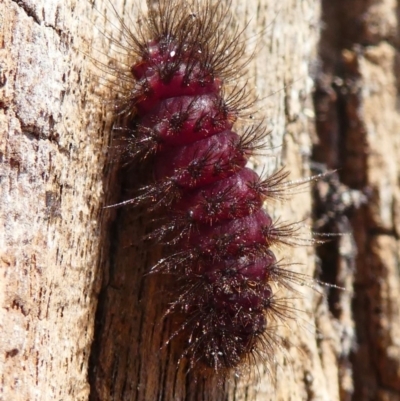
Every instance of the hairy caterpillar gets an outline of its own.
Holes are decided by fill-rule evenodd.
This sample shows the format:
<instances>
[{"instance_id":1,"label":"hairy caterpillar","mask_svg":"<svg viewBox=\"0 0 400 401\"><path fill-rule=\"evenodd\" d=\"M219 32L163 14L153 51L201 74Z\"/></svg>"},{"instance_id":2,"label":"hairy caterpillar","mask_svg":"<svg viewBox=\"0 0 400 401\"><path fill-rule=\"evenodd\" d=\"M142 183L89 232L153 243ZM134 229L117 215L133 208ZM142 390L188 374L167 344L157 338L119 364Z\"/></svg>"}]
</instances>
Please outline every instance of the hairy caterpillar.
<instances>
[{"instance_id":1,"label":"hairy caterpillar","mask_svg":"<svg viewBox=\"0 0 400 401\"><path fill-rule=\"evenodd\" d=\"M248 159L262 147L266 136L264 124L243 117L250 101L248 91L235 80L248 61L239 29L230 41L225 38L227 26L233 23L226 6L221 3L193 3L184 6L178 2L159 2L150 9L149 17L128 36L131 72L121 73L120 78L131 85L124 95L119 110L121 116L117 130L122 134L125 157L153 164L153 181L139 188L136 195L121 204L144 205L152 214L156 227L147 237L164 245L166 255L151 269L154 274L167 273L173 277L175 298L167 312L168 317L180 316L179 323L170 339L183 338L185 342L181 356L189 359L190 368L209 369L214 372L224 372L274 352L273 336L269 330L268 319L279 319L282 311L271 285L286 285L303 280L278 263L270 248L280 242L297 243L296 226L277 222L261 207L269 199L285 197L291 185L284 182L288 174L281 170L262 179L246 166Z\"/></svg>"}]
</instances>

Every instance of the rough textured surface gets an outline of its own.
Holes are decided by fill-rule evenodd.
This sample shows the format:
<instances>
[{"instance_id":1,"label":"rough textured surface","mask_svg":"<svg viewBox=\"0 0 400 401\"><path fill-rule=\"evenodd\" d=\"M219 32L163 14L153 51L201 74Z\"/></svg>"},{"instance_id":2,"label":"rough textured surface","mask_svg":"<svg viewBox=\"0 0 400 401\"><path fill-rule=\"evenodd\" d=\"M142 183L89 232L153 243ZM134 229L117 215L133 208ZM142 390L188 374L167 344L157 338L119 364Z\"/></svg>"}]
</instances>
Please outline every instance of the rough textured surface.
<instances>
[{"instance_id":1,"label":"rough textured surface","mask_svg":"<svg viewBox=\"0 0 400 401\"><path fill-rule=\"evenodd\" d=\"M400 137L398 133L400 118L398 106L399 98L399 52L399 4L395 1L344 1L331 2L327 0L323 2L324 27L320 47L322 67L318 77L318 89L316 93L317 122L319 142L314 151L315 158L331 168L338 168L337 182L332 186L335 200L331 210L341 211L336 216L336 222L349 233L351 241L337 241L337 249L323 257L322 269L331 268L329 275L342 283L354 293L353 305L349 311L347 298L335 293L335 303L330 303L332 313L337 317L338 329L342 332L339 382L342 400L399 400L400 366L400 334L399 287L400 283L399 264L399 179Z\"/></svg>"},{"instance_id":2,"label":"rough textured surface","mask_svg":"<svg viewBox=\"0 0 400 401\"><path fill-rule=\"evenodd\" d=\"M104 171L107 149L107 140L103 125L104 107L93 94L93 87L88 75L87 62L77 48L84 49L79 37L77 20L85 11L75 2L38 1L6 2L0 3L0 72L1 76L0 109L0 226L0 326L0 400L87 400L89 392L87 377L87 365L93 334L93 324L99 278L98 272L104 250L101 206L104 201Z\"/></svg>"},{"instance_id":3,"label":"rough textured surface","mask_svg":"<svg viewBox=\"0 0 400 401\"><path fill-rule=\"evenodd\" d=\"M261 365L254 375L220 383L214 379L196 381L191 374L186 377L173 364L173 350L163 346L170 330L162 325L163 295L160 283L142 276L158 257L156 249L146 249L139 241L144 232L144 216L134 216L129 208L103 211L102 206L115 202L119 195L115 164L108 154L112 108L107 101L114 98L108 75L95 67L87 55L106 63L111 42L101 32L111 32L118 38L119 30L103 20L104 14L118 27L119 23L107 0L95 2L97 11L87 2L47 0L3 1L0 5L0 219L3 229L0 234L0 400L88 400L91 392L91 400L304 400L375 400L396 401L400 400L399 291L399 236L400 228L398 76L399 6L395 1L323 1L324 23L319 23L319 1L232 1L232 10L248 27L249 46L258 46L248 72L260 98L260 110L272 132L272 150L254 160L255 167L270 172L282 162L288 166L292 179L309 175L313 109L310 97L312 76L322 82L324 104L316 102L320 146L325 149L321 161L331 168L339 168L340 183L351 190L365 191L369 203L348 216L337 207L336 218L354 234L354 241L338 241L338 275L332 280L349 288L332 303L310 288L300 288L301 294L292 295L296 319L277 329L288 340L286 349L278 350L274 383ZM276 204L270 212L287 220L300 220L311 217L311 198L305 191L283 205ZM280 252L297 263L296 270L312 275L316 260L311 247ZM315 64L318 35L322 26L321 71L309 71ZM124 15L123 1L114 3L118 14ZM132 171L131 181L139 180L142 172ZM355 301L349 308L354 281ZM132 16L133 25L135 8L127 7ZM320 269L327 275L323 257ZM342 200L351 192L341 191Z\"/></svg>"}]
</instances>

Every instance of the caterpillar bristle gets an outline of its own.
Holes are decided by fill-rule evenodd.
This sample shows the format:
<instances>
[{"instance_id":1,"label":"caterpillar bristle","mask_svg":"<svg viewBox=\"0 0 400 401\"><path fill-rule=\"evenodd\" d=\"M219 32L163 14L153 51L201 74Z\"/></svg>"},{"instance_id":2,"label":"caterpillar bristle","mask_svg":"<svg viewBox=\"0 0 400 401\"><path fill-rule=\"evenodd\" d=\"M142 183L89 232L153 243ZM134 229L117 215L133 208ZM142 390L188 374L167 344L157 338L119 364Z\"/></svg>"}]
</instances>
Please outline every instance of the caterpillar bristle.
<instances>
[{"instance_id":1,"label":"caterpillar bristle","mask_svg":"<svg viewBox=\"0 0 400 401\"><path fill-rule=\"evenodd\" d=\"M163 246L163 255L146 276L168 275L172 284L168 297L169 305L163 318L172 322L172 333L164 345L181 342L180 362L185 360L191 370L225 375L229 372L261 361L273 370L274 353L284 340L275 335L273 327L291 317L291 307L274 292L277 286L293 291L296 285L310 285L311 278L291 271L275 257L272 249L316 244L316 240L301 236L301 223L288 223L271 217L269 207L271 200L285 201L319 177L289 182L289 172L282 167L269 175L255 173L248 165L249 159L263 153L270 132L263 119L255 112L256 98L248 87L244 70L251 59L247 54L243 32L223 2L205 1L156 0L148 3L148 14L128 24L119 17L126 43L119 49L130 54L121 65L98 64L101 71L110 71L120 81L116 87L121 90L115 101L115 148L124 175L141 163L146 163L152 172L148 182L136 188L131 198L107 207L131 206L146 211L151 222L143 241ZM113 39L114 46L120 45Z\"/></svg>"}]
</instances>

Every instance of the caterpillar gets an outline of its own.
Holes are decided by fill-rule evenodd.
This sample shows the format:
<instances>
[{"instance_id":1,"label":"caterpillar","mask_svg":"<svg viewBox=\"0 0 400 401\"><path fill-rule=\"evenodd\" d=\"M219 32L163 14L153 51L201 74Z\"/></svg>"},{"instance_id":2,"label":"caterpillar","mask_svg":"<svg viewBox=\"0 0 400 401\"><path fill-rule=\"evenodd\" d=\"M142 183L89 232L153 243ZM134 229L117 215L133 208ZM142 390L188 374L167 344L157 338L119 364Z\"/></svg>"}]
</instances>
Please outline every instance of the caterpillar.
<instances>
[{"instance_id":1,"label":"caterpillar","mask_svg":"<svg viewBox=\"0 0 400 401\"><path fill-rule=\"evenodd\" d=\"M146 163L151 166L152 176L148 183L136 189L136 195L117 205L145 207L155 226L145 239L163 245L163 256L150 271L151 275L169 275L173 281L173 298L164 316L178 322L168 342L179 338L183 343L181 358L188 358L190 369L223 373L260 359L274 352L275 338L269 330L270 323L282 318L285 312L273 289L277 284L290 288L293 282L301 282L302 278L291 271L276 258L272 247L282 244L293 245L300 241L297 235L297 225L274 220L266 208L271 200L285 198L288 190L300 184L287 182L288 172L280 169L268 176L261 176L248 167L249 160L265 147L268 132L262 121L255 121L251 109L254 102L245 82L238 79L249 61L241 32L225 4L208 0L202 3L159 0L149 6L148 13L134 29L126 27L129 52L128 70L118 75L128 87L117 106L116 128L123 151L124 161L129 163ZM228 40L225 32L229 29L231 33Z\"/></svg>"}]
</instances>

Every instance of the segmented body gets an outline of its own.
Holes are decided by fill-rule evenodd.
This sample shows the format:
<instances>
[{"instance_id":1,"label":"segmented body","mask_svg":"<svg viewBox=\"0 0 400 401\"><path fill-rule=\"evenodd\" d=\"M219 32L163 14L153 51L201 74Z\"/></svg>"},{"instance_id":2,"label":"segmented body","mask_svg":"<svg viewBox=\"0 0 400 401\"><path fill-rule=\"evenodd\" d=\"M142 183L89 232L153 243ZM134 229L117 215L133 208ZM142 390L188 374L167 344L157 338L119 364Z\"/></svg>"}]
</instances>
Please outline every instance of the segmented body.
<instances>
[{"instance_id":1,"label":"segmented body","mask_svg":"<svg viewBox=\"0 0 400 401\"><path fill-rule=\"evenodd\" d=\"M134 41L138 58L130 70L135 81L125 108L129 116L127 125L132 154L153 158L153 182L139 190L135 203L146 202L157 215L158 226L149 237L164 243L167 255L152 270L157 273L173 273L179 289L167 315L183 314L183 322L173 335L184 335L186 339L184 355L190 358L192 365L200 364L216 370L228 369L239 365L244 359L255 356L269 347L268 319L274 312L274 299L271 285L281 274L270 246L292 232L291 226L277 226L263 207L266 199L279 193L279 186L287 174L280 172L264 180L246 166L250 156L258 149L265 132L259 125L239 128L244 132L236 133L233 125L239 119L246 88L231 84L244 55L244 46L238 44L238 33L228 43L224 38L225 30L231 22L231 16L220 6L207 2L202 6L197 3L196 13L177 12L178 3L160 1L157 9L150 14L149 22Z\"/></svg>"}]
</instances>

